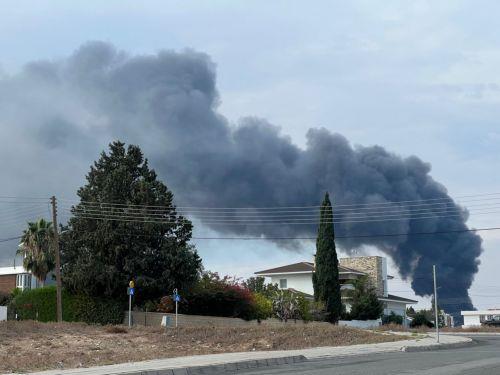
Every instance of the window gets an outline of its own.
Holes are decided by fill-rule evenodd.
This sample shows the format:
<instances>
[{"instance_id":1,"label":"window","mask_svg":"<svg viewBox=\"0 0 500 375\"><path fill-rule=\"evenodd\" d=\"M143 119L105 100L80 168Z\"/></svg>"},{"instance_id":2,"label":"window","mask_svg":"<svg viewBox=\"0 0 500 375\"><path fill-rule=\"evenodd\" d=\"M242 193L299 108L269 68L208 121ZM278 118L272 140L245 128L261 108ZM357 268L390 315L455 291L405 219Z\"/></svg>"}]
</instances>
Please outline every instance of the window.
<instances>
[{"instance_id":1,"label":"window","mask_svg":"<svg viewBox=\"0 0 500 375\"><path fill-rule=\"evenodd\" d=\"M287 287L287 279L280 279L279 281L280 289L286 289Z\"/></svg>"},{"instance_id":2,"label":"window","mask_svg":"<svg viewBox=\"0 0 500 375\"><path fill-rule=\"evenodd\" d=\"M18 274L16 276L16 288L18 288L22 289L22 275Z\"/></svg>"},{"instance_id":3,"label":"window","mask_svg":"<svg viewBox=\"0 0 500 375\"><path fill-rule=\"evenodd\" d=\"M18 288L22 290L29 289L31 289L32 283L32 278L30 274L20 274L16 275L16 288Z\"/></svg>"}]
</instances>

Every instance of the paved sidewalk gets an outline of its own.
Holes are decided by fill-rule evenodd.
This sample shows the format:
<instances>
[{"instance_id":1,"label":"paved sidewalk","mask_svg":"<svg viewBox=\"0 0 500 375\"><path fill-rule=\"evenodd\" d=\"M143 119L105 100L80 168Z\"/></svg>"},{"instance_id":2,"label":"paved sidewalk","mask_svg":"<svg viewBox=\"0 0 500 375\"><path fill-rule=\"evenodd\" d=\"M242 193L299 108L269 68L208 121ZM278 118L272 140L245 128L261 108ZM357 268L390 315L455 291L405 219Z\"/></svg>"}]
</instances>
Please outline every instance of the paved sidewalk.
<instances>
[{"instance_id":1,"label":"paved sidewalk","mask_svg":"<svg viewBox=\"0 0 500 375\"><path fill-rule=\"evenodd\" d=\"M469 338L460 336L440 335L440 344L436 343L435 337L431 334L421 338L375 344L367 344L337 347L322 347L296 350L276 351L260 351L191 356L162 359L139 362L134 362L104 366L63 370L52 370L35 373L42 375L90 375L146 373L155 374L161 370L190 368L221 365L252 361L256 363L272 359L282 359L282 363L293 361L302 356L308 359L327 357L340 357L389 352L429 350L467 345L473 341ZM173 370L171 374L182 373ZM280 364L276 360L273 364Z\"/></svg>"}]
</instances>

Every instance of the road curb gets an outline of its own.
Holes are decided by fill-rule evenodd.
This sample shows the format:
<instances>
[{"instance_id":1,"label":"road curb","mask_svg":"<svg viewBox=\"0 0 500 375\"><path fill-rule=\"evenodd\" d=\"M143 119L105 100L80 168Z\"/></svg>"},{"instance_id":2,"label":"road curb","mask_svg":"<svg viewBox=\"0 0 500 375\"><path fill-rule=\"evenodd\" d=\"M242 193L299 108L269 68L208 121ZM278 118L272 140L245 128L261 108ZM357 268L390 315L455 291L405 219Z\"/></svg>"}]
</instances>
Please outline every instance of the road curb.
<instances>
[{"instance_id":1,"label":"road curb","mask_svg":"<svg viewBox=\"0 0 500 375\"><path fill-rule=\"evenodd\" d=\"M202 366L187 367L156 370L140 371L125 373L121 373L124 375L188 375L215 374L234 373L235 371L267 367L288 364L306 362L307 358L301 354L296 356L280 357L255 360L250 360Z\"/></svg>"},{"instance_id":2,"label":"road curb","mask_svg":"<svg viewBox=\"0 0 500 375\"><path fill-rule=\"evenodd\" d=\"M474 342L470 337L467 341L455 343L445 343L447 344L437 343L428 345L414 346L403 346L401 349L402 352L413 352L432 351L446 349L458 348L467 347L473 344Z\"/></svg>"}]
</instances>

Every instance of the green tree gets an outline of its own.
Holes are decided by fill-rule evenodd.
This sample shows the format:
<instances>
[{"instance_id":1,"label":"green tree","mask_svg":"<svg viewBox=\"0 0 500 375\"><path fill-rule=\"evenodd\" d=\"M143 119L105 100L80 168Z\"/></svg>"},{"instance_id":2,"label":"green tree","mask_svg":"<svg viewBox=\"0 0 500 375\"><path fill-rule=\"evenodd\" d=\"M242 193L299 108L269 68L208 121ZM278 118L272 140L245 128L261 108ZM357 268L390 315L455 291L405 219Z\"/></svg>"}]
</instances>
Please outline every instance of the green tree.
<instances>
[{"instance_id":1,"label":"green tree","mask_svg":"<svg viewBox=\"0 0 500 375\"><path fill-rule=\"evenodd\" d=\"M426 326L429 328L433 328L434 327L434 323L432 323L428 317L429 314L428 314L426 310L423 310L416 312L409 326L413 328L417 327Z\"/></svg>"},{"instance_id":2,"label":"green tree","mask_svg":"<svg viewBox=\"0 0 500 375\"><path fill-rule=\"evenodd\" d=\"M53 245L54 233L52 223L40 218L37 222L28 222L28 228L24 230L20 241L20 245L17 253L23 256L23 264L24 268L32 273L38 280L42 286L43 286L49 272L53 270L55 266L55 254Z\"/></svg>"},{"instance_id":3,"label":"green tree","mask_svg":"<svg viewBox=\"0 0 500 375\"><path fill-rule=\"evenodd\" d=\"M364 276L353 282L355 289L350 293L351 301L351 310L349 315L351 319L364 320L369 320L381 318L383 311L383 304L378 298L375 289L366 276Z\"/></svg>"},{"instance_id":4,"label":"green tree","mask_svg":"<svg viewBox=\"0 0 500 375\"><path fill-rule=\"evenodd\" d=\"M342 307L338 267L338 261L335 243L334 227L332 222L333 213L328 191L325 195L320 211L320 221L316 245L315 271L313 277L314 296L316 301L320 301L324 303L327 315L326 316L327 320L333 323L338 321L342 311Z\"/></svg>"},{"instance_id":5,"label":"green tree","mask_svg":"<svg viewBox=\"0 0 500 375\"><path fill-rule=\"evenodd\" d=\"M104 152L91 168L87 176L87 184L79 189L77 193L81 202L72 208L73 217L69 221L67 229L61 236L63 285L70 291L84 294L114 298L123 298L130 279L134 279L136 284L136 303L160 298L178 288L181 293L194 285L199 278L201 270L201 260L193 246L189 244L192 233L192 223L177 214L173 201L173 195L150 168L139 147L131 145L126 149L124 143L117 141L110 144L109 155ZM154 216L154 220L140 218L145 215Z\"/></svg>"},{"instance_id":6,"label":"green tree","mask_svg":"<svg viewBox=\"0 0 500 375\"><path fill-rule=\"evenodd\" d=\"M270 283L266 284L264 277L251 277L242 283L243 286L249 290L254 293L258 293L268 298L272 298L279 290L278 285Z\"/></svg>"}]
</instances>

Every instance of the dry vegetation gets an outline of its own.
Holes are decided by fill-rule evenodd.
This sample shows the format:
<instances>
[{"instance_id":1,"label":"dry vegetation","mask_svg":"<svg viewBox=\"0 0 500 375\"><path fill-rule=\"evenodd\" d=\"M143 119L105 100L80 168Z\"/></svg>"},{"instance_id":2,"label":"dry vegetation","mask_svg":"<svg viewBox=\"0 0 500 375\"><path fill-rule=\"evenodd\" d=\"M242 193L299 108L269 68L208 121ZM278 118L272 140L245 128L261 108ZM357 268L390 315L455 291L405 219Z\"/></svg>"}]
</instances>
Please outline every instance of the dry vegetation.
<instances>
[{"instance_id":1,"label":"dry vegetation","mask_svg":"<svg viewBox=\"0 0 500 375\"><path fill-rule=\"evenodd\" d=\"M500 327L484 326L479 326L481 327L460 328L462 327L446 328L441 329L441 331L446 332L468 333L500 333Z\"/></svg>"},{"instance_id":2,"label":"dry vegetation","mask_svg":"<svg viewBox=\"0 0 500 375\"><path fill-rule=\"evenodd\" d=\"M268 327L264 326L229 328L218 328L214 327L196 328L163 329L154 327L138 327L130 329L119 326L95 326L73 323L41 323L30 321L13 322L0 322L0 373L13 372L24 372L47 369L83 367L116 363L189 355L260 350L298 349L319 346L339 346L400 340L405 338L393 335L384 335L356 329L319 324L295 325L291 324L281 327Z\"/></svg>"}]
</instances>

